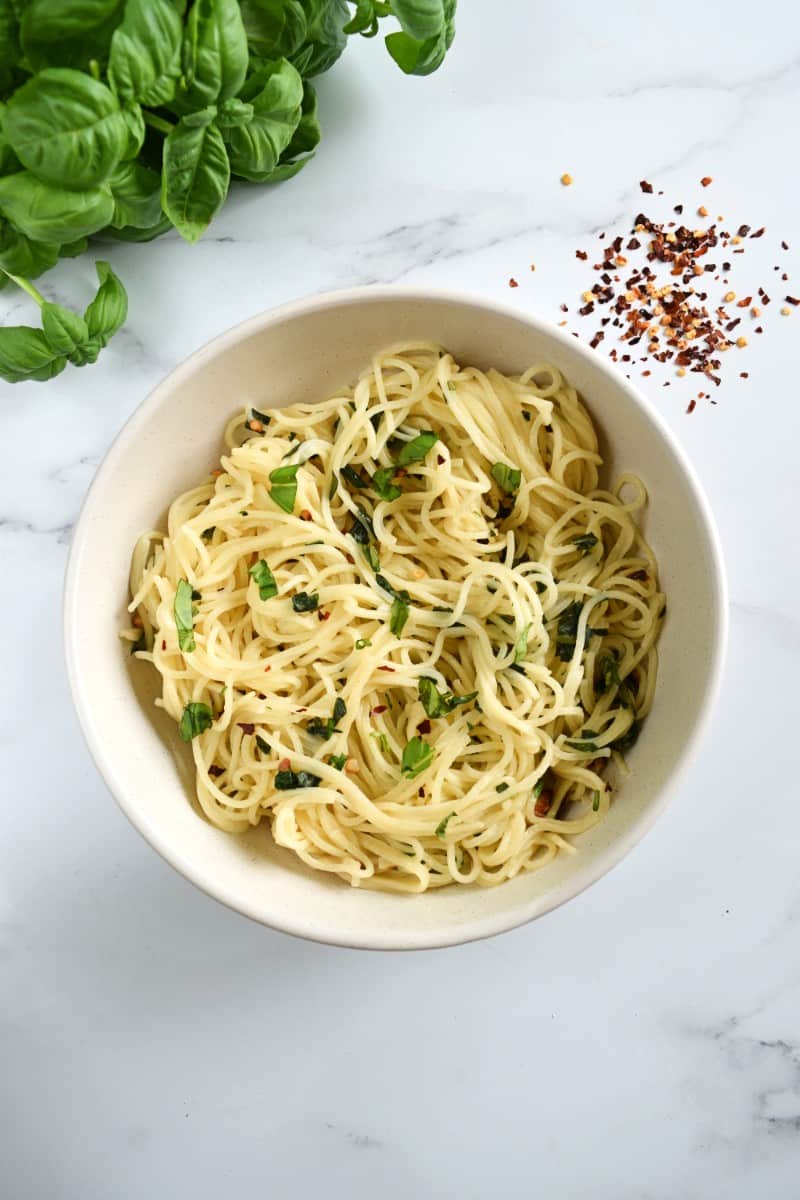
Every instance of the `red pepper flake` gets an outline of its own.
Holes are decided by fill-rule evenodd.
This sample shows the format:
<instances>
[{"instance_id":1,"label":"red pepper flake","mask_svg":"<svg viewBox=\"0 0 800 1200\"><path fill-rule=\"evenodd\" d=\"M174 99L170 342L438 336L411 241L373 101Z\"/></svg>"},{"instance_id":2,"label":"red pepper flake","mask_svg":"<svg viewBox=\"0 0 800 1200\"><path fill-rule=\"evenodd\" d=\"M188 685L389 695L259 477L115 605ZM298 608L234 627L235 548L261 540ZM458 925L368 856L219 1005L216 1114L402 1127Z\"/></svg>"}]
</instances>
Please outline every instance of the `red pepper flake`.
<instances>
[{"instance_id":1,"label":"red pepper flake","mask_svg":"<svg viewBox=\"0 0 800 1200\"><path fill-rule=\"evenodd\" d=\"M640 188L643 193L649 194L653 193L653 185L646 180L640 180Z\"/></svg>"},{"instance_id":2,"label":"red pepper flake","mask_svg":"<svg viewBox=\"0 0 800 1200\"><path fill-rule=\"evenodd\" d=\"M517 288L519 285L517 281L513 277L509 279L508 286L512 288Z\"/></svg>"},{"instance_id":3,"label":"red pepper flake","mask_svg":"<svg viewBox=\"0 0 800 1200\"><path fill-rule=\"evenodd\" d=\"M161 646L162 651L166 651L167 647L166 639L162 639Z\"/></svg>"},{"instance_id":4,"label":"red pepper flake","mask_svg":"<svg viewBox=\"0 0 800 1200\"><path fill-rule=\"evenodd\" d=\"M417 732L421 734L426 734L430 733L431 729L431 723L429 719L425 717L417 726Z\"/></svg>"},{"instance_id":5,"label":"red pepper flake","mask_svg":"<svg viewBox=\"0 0 800 1200\"><path fill-rule=\"evenodd\" d=\"M581 260L586 261L588 258L588 252L581 250L575 250L575 257Z\"/></svg>"},{"instance_id":6,"label":"red pepper flake","mask_svg":"<svg viewBox=\"0 0 800 1200\"><path fill-rule=\"evenodd\" d=\"M239 726L246 735L253 735L256 726L252 723L245 723L239 722Z\"/></svg>"},{"instance_id":7,"label":"red pepper flake","mask_svg":"<svg viewBox=\"0 0 800 1200\"><path fill-rule=\"evenodd\" d=\"M569 311L568 307L566 303L561 303L560 307L560 311L565 312L565 313Z\"/></svg>"},{"instance_id":8,"label":"red pepper flake","mask_svg":"<svg viewBox=\"0 0 800 1200\"><path fill-rule=\"evenodd\" d=\"M221 776L224 772L224 768L216 764L212 764L208 769L209 775L215 778Z\"/></svg>"},{"instance_id":9,"label":"red pepper flake","mask_svg":"<svg viewBox=\"0 0 800 1200\"><path fill-rule=\"evenodd\" d=\"M693 397L689 403L686 410L687 414L691 413L695 410L696 406L696 401Z\"/></svg>"},{"instance_id":10,"label":"red pepper flake","mask_svg":"<svg viewBox=\"0 0 800 1200\"><path fill-rule=\"evenodd\" d=\"M737 302L736 306L740 308L744 308L750 306L752 300L752 296L748 296Z\"/></svg>"},{"instance_id":11,"label":"red pepper flake","mask_svg":"<svg viewBox=\"0 0 800 1200\"><path fill-rule=\"evenodd\" d=\"M326 620L330 619L331 613L328 611L318 610L317 613L318 620L321 622L328 621Z\"/></svg>"},{"instance_id":12,"label":"red pepper flake","mask_svg":"<svg viewBox=\"0 0 800 1200\"><path fill-rule=\"evenodd\" d=\"M786 251L790 250L789 249L789 244L785 241L781 241L781 248Z\"/></svg>"},{"instance_id":13,"label":"red pepper flake","mask_svg":"<svg viewBox=\"0 0 800 1200\"><path fill-rule=\"evenodd\" d=\"M302 509L299 515L301 520L306 521L312 521L312 515L311 511L307 509Z\"/></svg>"},{"instance_id":14,"label":"red pepper flake","mask_svg":"<svg viewBox=\"0 0 800 1200\"><path fill-rule=\"evenodd\" d=\"M763 236L765 232L765 227L762 227L750 235L751 239L755 239L759 238Z\"/></svg>"},{"instance_id":15,"label":"red pepper flake","mask_svg":"<svg viewBox=\"0 0 800 1200\"><path fill-rule=\"evenodd\" d=\"M289 770L291 765L289 758L284 758L279 761L278 770L283 771Z\"/></svg>"},{"instance_id":16,"label":"red pepper flake","mask_svg":"<svg viewBox=\"0 0 800 1200\"><path fill-rule=\"evenodd\" d=\"M549 813L553 800L552 793L548 791L542 791L535 804L534 809L534 814L539 817L545 817Z\"/></svg>"},{"instance_id":17,"label":"red pepper flake","mask_svg":"<svg viewBox=\"0 0 800 1200\"><path fill-rule=\"evenodd\" d=\"M740 378L747 379L749 378L749 373L747 372L740 372Z\"/></svg>"},{"instance_id":18,"label":"red pepper flake","mask_svg":"<svg viewBox=\"0 0 800 1200\"><path fill-rule=\"evenodd\" d=\"M800 298L797 298L790 295L786 295L785 298L786 302L794 306L800 305Z\"/></svg>"},{"instance_id":19,"label":"red pepper flake","mask_svg":"<svg viewBox=\"0 0 800 1200\"><path fill-rule=\"evenodd\" d=\"M386 665L382 665L378 667L378 671L379 670L392 673L396 672L394 668Z\"/></svg>"},{"instance_id":20,"label":"red pepper flake","mask_svg":"<svg viewBox=\"0 0 800 1200\"><path fill-rule=\"evenodd\" d=\"M750 232L750 225L743 224L739 226L737 232L737 236L742 237L746 237ZM761 232L763 233L763 229Z\"/></svg>"},{"instance_id":21,"label":"red pepper flake","mask_svg":"<svg viewBox=\"0 0 800 1200\"><path fill-rule=\"evenodd\" d=\"M437 464L439 465L443 465L446 461L443 455L437 454Z\"/></svg>"},{"instance_id":22,"label":"red pepper flake","mask_svg":"<svg viewBox=\"0 0 800 1200\"><path fill-rule=\"evenodd\" d=\"M387 711L388 707L387 705L375 705L370 711L370 715L373 716L381 715L383 713Z\"/></svg>"},{"instance_id":23,"label":"red pepper flake","mask_svg":"<svg viewBox=\"0 0 800 1200\"><path fill-rule=\"evenodd\" d=\"M271 665L267 665L264 669L264 672L267 673L271 670Z\"/></svg>"},{"instance_id":24,"label":"red pepper flake","mask_svg":"<svg viewBox=\"0 0 800 1200\"><path fill-rule=\"evenodd\" d=\"M713 178L709 176L705 176L699 181L704 188L709 186L713 182Z\"/></svg>"},{"instance_id":25,"label":"red pepper flake","mask_svg":"<svg viewBox=\"0 0 800 1200\"><path fill-rule=\"evenodd\" d=\"M355 560L353 556L348 552L346 552L345 555L346 561L351 564L353 564Z\"/></svg>"}]
</instances>

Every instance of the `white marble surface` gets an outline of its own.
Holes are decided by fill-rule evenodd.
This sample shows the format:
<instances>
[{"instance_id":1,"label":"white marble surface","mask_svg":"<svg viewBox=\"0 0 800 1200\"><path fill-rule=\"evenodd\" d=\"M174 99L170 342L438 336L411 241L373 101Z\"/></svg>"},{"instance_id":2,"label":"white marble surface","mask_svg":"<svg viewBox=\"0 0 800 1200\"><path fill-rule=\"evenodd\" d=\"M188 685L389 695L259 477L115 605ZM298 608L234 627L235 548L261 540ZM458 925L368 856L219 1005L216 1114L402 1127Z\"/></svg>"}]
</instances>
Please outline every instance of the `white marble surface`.
<instances>
[{"instance_id":1,"label":"white marble surface","mask_svg":"<svg viewBox=\"0 0 800 1200\"><path fill-rule=\"evenodd\" d=\"M751 280L770 289L779 238L789 241L788 269L798 265L800 22L789 0L693 6L689 16L647 5L462 0L458 38L444 70L427 81L405 81L374 42L356 44L320 87L326 136L315 164L283 188L237 191L208 237L194 249L173 240L109 251L130 292L130 321L97 365L45 385L0 386L0 426L5 452L0 487L0 636L5 673L0 918L0 1192L15 1200L139 1200L143 1197L483 1197L489 1194L625 1200L796 1198L800 1163L800 800L795 763L800 656L796 359L800 312L782 320L774 303L765 335L740 358L746 384L729 363L717 405L684 415L688 391L654 385L650 393L691 454L714 504L728 556L733 630L723 696L710 737L671 810L631 857L590 892L536 924L484 944L413 956L347 952L299 942L248 923L194 890L148 848L118 811L91 764L69 702L62 659L60 588L71 528L95 466L124 420L160 376L215 333L265 307L305 293L375 280L462 286L553 316L584 278L573 252L594 230L623 222L639 208L642 176L691 209L703 200L730 220L768 227L746 260ZM48 284L60 298L84 298L91 267L72 260ZM1 295L3 320L27 319L27 300ZM563 170L576 177L571 190L557 184Z\"/></svg>"}]
</instances>

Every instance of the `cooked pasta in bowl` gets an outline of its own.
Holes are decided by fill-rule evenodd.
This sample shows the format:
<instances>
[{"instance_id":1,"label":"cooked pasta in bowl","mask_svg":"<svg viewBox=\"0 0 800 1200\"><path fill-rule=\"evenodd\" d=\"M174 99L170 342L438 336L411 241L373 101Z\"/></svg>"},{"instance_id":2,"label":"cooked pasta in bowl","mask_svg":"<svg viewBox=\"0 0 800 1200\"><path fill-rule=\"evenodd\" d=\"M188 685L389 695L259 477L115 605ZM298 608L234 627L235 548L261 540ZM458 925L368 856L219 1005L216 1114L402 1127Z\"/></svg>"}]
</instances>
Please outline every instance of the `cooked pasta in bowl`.
<instances>
[{"instance_id":1,"label":"cooked pasta in bowl","mask_svg":"<svg viewBox=\"0 0 800 1200\"><path fill-rule=\"evenodd\" d=\"M516 925L575 895L617 861L652 822L711 705L724 639L723 575L708 509L679 449L636 393L600 360L543 324L482 302L390 289L370 289L313 300L257 319L219 339L165 381L123 431L92 489L75 542L67 589L68 656L79 712L102 771L136 826L184 873L234 908L288 931L351 945L406 947L448 944ZM137 729L140 754L116 745L106 688ZM86 642L86 602L117 618L112 643ZM156 454L155 494L131 503L123 481ZM119 594L96 600L96 564L111 556ZM191 406L191 432L176 461L166 443ZM113 547L105 512L119 517ZM119 572L125 534L130 571Z\"/></svg>"}]
</instances>

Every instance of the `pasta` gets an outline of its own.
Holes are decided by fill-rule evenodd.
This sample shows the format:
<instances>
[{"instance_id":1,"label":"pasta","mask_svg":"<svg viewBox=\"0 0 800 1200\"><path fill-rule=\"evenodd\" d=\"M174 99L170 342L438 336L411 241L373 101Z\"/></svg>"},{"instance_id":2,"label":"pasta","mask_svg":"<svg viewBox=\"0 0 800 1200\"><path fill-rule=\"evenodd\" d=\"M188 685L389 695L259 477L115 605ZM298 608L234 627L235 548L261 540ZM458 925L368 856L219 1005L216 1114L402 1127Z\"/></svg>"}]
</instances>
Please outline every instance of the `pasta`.
<instances>
[{"instance_id":1,"label":"pasta","mask_svg":"<svg viewBox=\"0 0 800 1200\"><path fill-rule=\"evenodd\" d=\"M199 805L212 824L234 834L269 819L274 840L308 864L357 886L415 892L450 884L495 885L575 850L572 839L603 819L612 797L611 763L620 768L652 704L657 668L656 642L665 608L654 556L636 522L648 499L642 482L627 474L608 490L599 485L601 462L595 429L575 390L552 365L535 364L517 378L461 365L437 345L416 342L379 353L355 385L323 402L238 414L227 426L220 470L172 502L165 531L145 533L132 554L129 642L161 675L161 704L192 748Z\"/></svg>"}]
</instances>

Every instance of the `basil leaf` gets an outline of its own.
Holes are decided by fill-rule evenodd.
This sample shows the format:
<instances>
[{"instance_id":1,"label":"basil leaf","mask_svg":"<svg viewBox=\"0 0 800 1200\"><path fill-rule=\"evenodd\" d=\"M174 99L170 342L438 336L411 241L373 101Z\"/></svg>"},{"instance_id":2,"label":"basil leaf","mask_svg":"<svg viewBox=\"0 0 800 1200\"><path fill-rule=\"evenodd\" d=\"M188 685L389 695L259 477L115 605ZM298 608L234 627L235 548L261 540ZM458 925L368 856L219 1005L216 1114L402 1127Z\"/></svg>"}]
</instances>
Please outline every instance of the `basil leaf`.
<instances>
[{"instance_id":1,"label":"basil leaf","mask_svg":"<svg viewBox=\"0 0 800 1200\"><path fill-rule=\"evenodd\" d=\"M191 652L196 649L193 628L194 609L192 604L193 590L190 584L184 578L178 582L175 595L173 609L178 637L179 649L184 652Z\"/></svg>"},{"instance_id":2,"label":"basil leaf","mask_svg":"<svg viewBox=\"0 0 800 1200\"><path fill-rule=\"evenodd\" d=\"M422 703L428 717L435 718L446 716L456 708L470 702L476 698L478 693L474 692L460 696L455 695L451 692L439 693L434 678L428 677L422 677L418 682L418 688L419 698Z\"/></svg>"},{"instance_id":3,"label":"basil leaf","mask_svg":"<svg viewBox=\"0 0 800 1200\"><path fill-rule=\"evenodd\" d=\"M435 830L435 836L441 839L444 839L448 823L456 814L455 812L451 812L438 824Z\"/></svg>"},{"instance_id":4,"label":"basil leaf","mask_svg":"<svg viewBox=\"0 0 800 1200\"><path fill-rule=\"evenodd\" d=\"M277 595L278 591L276 582L270 568L266 562L262 559L249 569L249 574L254 580L259 590L260 600L265 601Z\"/></svg>"},{"instance_id":5,"label":"basil leaf","mask_svg":"<svg viewBox=\"0 0 800 1200\"><path fill-rule=\"evenodd\" d=\"M298 788L311 787L318 786L321 781L320 777L305 771L296 772L289 770L280 770L276 773L275 780L275 788L278 790L290 790Z\"/></svg>"},{"instance_id":6,"label":"basil leaf","mask_svg":"<svg viewBox=\"0 0 800 1200\"><path fill-rule=\"evenodd\" d=\"M256 744L261 752L268 755L271 753L271 749L269 745L261 735L256 734Z\"/></svg>"},{"instance_id":7,"label":"basil leaf","mask_svg":"<svg viewBox=\"0 0 800 1200\"><path fill-rule=\"evenodd\" d=\"M351 486L358 490L369 487L369 480L359 471L347 464L341 468L341 475Z\"/></svg>"},{"instance_id":8,"label":"basil leaf","mask_svg":"<svg viewBox=\"0 0 800 1200\"><path fill-rule=\"evenodd\" d=\"M212 726L213 722L213 715L209 706L203 703L189 702L185 707L179 725L179 732L181 739L185 742L189 742Z\"/></svg>"},{"instance_id":9,"label":"basil leaf","mask_svg":"<svg viewBox=\"0 0 800 1200\"><path fill-rule=\"evenodd\" d=\"M161 180L159 175L139 161L127 161L119 164L110 177L109 182L114 204L111 224L118 229L129 227L145 230L157 224L162 217L161 200Z\"/></svg>"},{"instance_id":10,"label":"basil leaf","mask_svg":"<svg viewBox=\"0 0 800 1200\"><path fill-rule=\"evenodd\" d=\"M599 674L599 678L594 688L598 694L603 694L612 688L619 685L620 680L616 658L611 655L604 655L598 661L597 666Z\"/></svg>"},{"instance_id":11,"label":"basil leaf","mask_svg":"<svg viewBox=\"0 0 800 1200\"><path fill-rule=\"evenodd\" d=\"M445 23L445 5L442 0L392 0L391 10L401 24L401 28L413 39L421 41L437 36L441 31Z\"/></svg>"},{"instance_id":12,"label":"basil leaf","mask_svg":"<svg viewBox=\"0 0 800 1200\"><path fill-rule=\"evenodd\" d=\"M596 535L590 533L576 537L573 541L573 545L582 551L584 556L590 552L598 544L598 539Z\"/></svg>"},{"instance_id":13,"label":"basil leaf","mask_svg":"<svg viewBox=\"0 0 800 1200\"><path fill-rule=\"evenodd\" d=\"M515 494L520 487L522 475L521 470L499 462L495 462L490 469L490 474L502 491L508 494Z\"/></svg>"},{"instance_id":14,"label":"basil leaf","mask_svg":"<svg viewBox=\"0 0 800 1200\"><path fill-rule=\"evenodd\" d=\"M182 60L184 81L176 92L173 102L177 112L187 113L238 95L245 81L248 64L247 39L239 5L235 0L195 0L186 20Z\"/></svg>"},{"instance_id":15,"label":"basil leaf","mask_svg":"<svg viewBox=\"0 0 800 1200\"><path fill-rule=\"evenodd\" d=\"M301 170L312 158L321 138L321 130L318 118L318 103L315 91L309 81L303 83L303 97L301 107L301 116L288 145L281 156L280 163L268 177L268 182L277 182L291 178Z\"/></svg>"},{"instance_id":16,"label":"basil leaf","mask_svg":"<svg viewBox=\"0 0 800 1200\"><path fill-rule=\"evenodd\" d=\"M433 758L434 752L433 747L416 735L407 744L403 750L401 764L401 773L409 779L413 779L429 766Z\"/></svg>"},{"instance_id":17,"label":"basil leaf","mask_svg":"<svg viewBox=\"0 0 800 1200\"><path fill-rule=\"evenodd\" d=\"M390 629L393 634L400 636L410 614L408 599L408 593L402 593L393 600L390 613Z\"/></svg>"},{"instance_id":18,"label":"basil leaf","mask_svg":"<svg viewBox=\"0 0 800 1200\"><path fill-rule=\"evenodd\" d=\"M538 781L534 787L532 795L534 799L538 799L542 792L544 787L544 777Z\"/></svg>"},{"instance_id":19,"label":"basil leaf","mask_svg":"<svg viewBox=\"0 0 800 1200\"><path fill-rule=\"evenodd\" d=\"M44 182L27 170L0 179L0 211L27 237L36 241L65 243L89 236L110 223L113 213L113 201L109 187L103 186L77 191L69 191Z\"/></svg>"},{"instance_id":20,"label":"basil leaf","mask_svg":"<svg viewBox=\"0 0 800 1200\"><path fill-rule=\"evenodd\" d=\"M44 333L40 330L22 326L0 326L0 376L6 381L12 383L30 380L44 381L60 373L65 367L67 360L66 356L58 354L50 345Z\"/></svg>"},{"instance_id":21,"label":"basil leaf","mask_svg":"<svg viewBox=\"0 0 800 1200\"><path fill-rule=\"evenodd\" d=\"M309 594L303 590L293 596L291 600L293 610L298 613L309 612L314 611L318 609L319 601L318 593Z\"/></svg>"},{"instance_id":22,"label":"basil leaf","mask_svg":"<svg viewBox=\"0 0 800 1200\"><path fill-rule=\"evenodd\" d=\"M355 642L355 649L358 650L371 646L372 644L370 639L359 638Z\"/></svg>"},{"instance_id":23,"label":"basil leaf","mask_svg":"<svg viewBox=\"0 0 800 1200\"><path fill-rule=\"evenodd\" d=\"M272 59L288 56L300 48L306 35L307 27L306 17L301 0L239 0L251 56Z\"/></svg>"},{"instance_id":24,"label":"basil leaf","mask_svg":"<svg viewBox=\"0 0 800 1200\"><path fill-rule=\"evenodd\" d=\"M247 123L226 130L225 135L230 155L231 169L239 176L253 182L262 182L269 178L278 166L280 156L289 146L302 114L303 82L296 69L286 59L267 65L250 77L240 94L240 99L252 104L253 118Z\"/></svg>"},{"instance_id":25,"label":"basil leaf","mask_svg":"<svg viewBox=\"0 0 800 1200\"><path fill-rule=\"evenodd\" d=\"M515 644L514 657L514 663L518 664L523 662L527 655L528 639L529 634L532 624L528 624L520 633Z\"/></svg>"},{"instance_id":26,"label":"basil leaf","mask_svg":"<svg viewBox=\"0 0 800 1200\"><path fill-rule=\"evenodd\" d=\"M27 64L34 72L53 66L73 67L86 70L92 60L106 61L112 32L120 19L126 0L30 0L27 4L17 6L22 9L20 28L21 42Z\"/></svg>"},{"instance_id":27,"label":"basil leaf","mask_svg":"<svg viewBox=\"0 0 800 1200\"><path fill-rule=\"evenodd\" d=\"M430 430L422 432L416 437L402 445L395 459L396 467L405 466L423 460L438 440L438 435Z\"/></svg>"},{"instance_id":28,"label":"basil leaf","mask_svg":"<svg viewBox=\"0 0 800 1200\"><path fill-rule=\"evenodd\" d=\"M109 83L119 97L126 100L132 99L153 108L172 100L181 70L181 49L183 29L181 19L174 5L168 0L127 0L123 19L112 35L108 67Z\"/></svg>"},{"instance_id":29,"label":"basil leaf","mask_svg":"<svg viewBox=\"0 0 800 1200\"><path fill-rule=\"evenodd\" d=\"M301 48L291 55L291 60L302 76L310 78L329 70L342 54L347 42L344 27L350 19L350 11L344 0L305 0L304 7L306 12L307 24L305 39Z\"/></svg>"},{"instance_id":30,"label":"basil leaf","mask_svg":"<svg viewBox=\"0 0 800 1200\"><path fill-rule=\"evenodd\" d=\"M372 480L372 485L374 489L381 498L386 501L392 501L397 498L402 494L402 488L392 481L397 469L393 466L391 467L382 467L375 471Z\"/></svg>"},{"instance_id":31,"label":"basil leaf","mask_svg":"<svg viewBox=\"0 0 800 1200\"><path fill-rule=\"evenodd\" d=\"M345 766L348 756L346 752L342 754L330 754L328 758L329 763L337 769L341 771Z\"/></svg>"},{"instance_id":32,"label":"basil leaf","mask_svg":"<svg viewBox=\"0 0 800 1200\"><path fill-rule=\"evenodd\" d=\"M19 160L41 180L79 191L99 185L106 180L126 152L128 131L117 100L112 91L99 81L79 71L63 68L43 69L16 91L6 106L3 123L5 133Z\"/></svg>"},{"instance_id":33,"label":"basil leaf","mask_svg":"<svg viewBox=\"0 0 800 1200\"><path fill-rule=\"evenodd\" d=\"M361 547L365 558L372 570L376 572L380 571L380 560L376 547L370 543Z\"/></svg>"},{"instance_id":34,"label":"basil leaf","mask_svg":"<svg viewBox=\"0 0 800 1200\"><path fill-rule=\"evenodd\" d=\"M127 316L127 292L107 261L97 260L95 266L99 282L98 290L93 300L86 309L84 316L90 337L104 347L125 321Z\"/></svg>"},{"instance_id":35,"label":"basil leaf","mask_svg":"<svg viewBox=\"0 0 800 1200\"><path fill-rule=\"evenodd\" d=\"M205 112L182 119L170 132L164 141L162 185L162 207L184 239L191 243L197 241L225 201L228 191L230 176L230 166L222 135L209 114ZM201 119L207 123L196 123Z\"/></svg>"},{"instance_id":36,"label":"basil leaf","mask_svg":"<svg viewBox=\"0 0 800 1200\"><path fill-rule=\"evenodd\" d=\"M623 753L634 745L638 739L641 729L641 723L635 716L627 731L613 742L611 744L611 748Z\"/></svg>"},{"instance_id":37,"label":"basil leaf","mask_svg":"<svg viewBox=\"0 0 800 1200\"><path fill-rule=\"evenodd\" d=\"M405 74L428 75L440 66L455 36L454 16L456 7L456 0L441 0L443 20L436 33L421 39L414 36L409 30L423 27L432 28L433 20L428 25L428 18L433 12L432 8L424 19L424 25L419 21L420 13L429 7L424 0L420 3L416 0L392 0L392 9L400 19L403 29L386 37L385 42L388 52ZM410 19L413 6L416 16Z\"/></svg>"},{"instance_id":38,"label":"basil leaf","mask_svg":"<svg viewBox=\"0 0 800 1200\"><path fill-rule=\"evenodd\" d=\"M583 605L578 601L574 601L563 611L558 620L557 629L556 649L557 657L562 661L568 661L572 658L576 646L578 625Z\"/></svg>"},{"instance_id":39,"label":"basil leaf","mask_svg":"<svg viewBox=\"0 0 800 1200\"><path fill-rule=\"evenodd\" d=\"M301 464L293 464L277 468L271 472L269 477L271 482L270 497L278 506L288 513L293 513L297 492L296 476Z\"/></svg>"},{"instance_id":40,"label":"basil leaf","mask_svg":"<svg viewBox=\"0 0 800 1200\"><path fill-rule=\"evenodd\" d=\"M78 348L89 341L89 332L86 321L79 315L60 305L46 301L41 307L42 325L44 333L53 350L59 354L69 357L75 353Z\"/></svg>"},{"instance_id":41,"label":"basil leaf","mask_svg":"<svg viewBox=\"0 0 800 1200\"><path fill-rule=\"evenodd\" d=\"M597 753L599 749L596 743L589 740L565 740L565 744L570 747L582 753Z\"/></svg>"},{"instance_id":42,"label":"basil leaf","mask_svg":"<svg viewBox=\"0 0 800 1200\"><path fill-rule=\"evenodd\" d=\"M354 518L354 524L350 531L351 535L358 544L364 545L368 543L370 539L375 540L375 532L371 517L357 505L357 512Z\"/></svg>"},{"instance_id":43,"label":"basil leaf","mask_svg":"<svg viewBox=\"0 0 800 1200\"><path fill-rule=\"evenodd\" d=\"M58 261L60 250L58 244L32 240L16 229L7 221L0 217L0 268L9 273L31 279L50 269Z\"/></svg>"},{"instance_id":44,"label":"basil leaf","mask_svg":"<svg viewBox=\"0 0 800 1200\"><path fill-rule=\"evenodd\" d=\"M340 696L334 701L333 712L333 717L334 721L340 721L346 714L346 705L344 701Z\"/></svg>"},{"instance_id":45,"label":"basil leaf","mask_svg":"<svg viewBox=\"0 0 800 1200\"><path fill-rule=\"evenodd\" d=\"M218 106L217 117L217 123L221 129L225 130L245 125L252 121L254 113L253 105L234 97L224 101Z\"/></svg>"}]
</instances>

